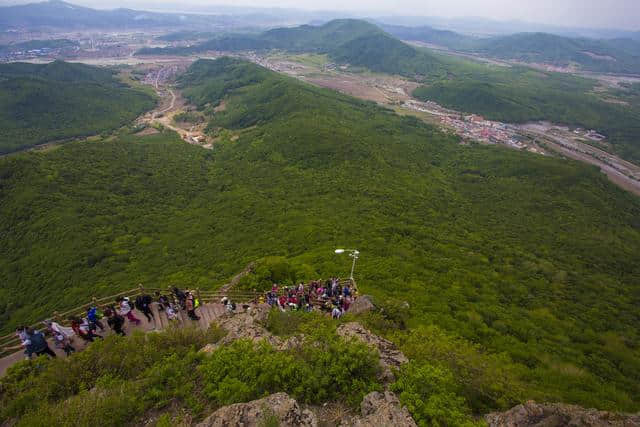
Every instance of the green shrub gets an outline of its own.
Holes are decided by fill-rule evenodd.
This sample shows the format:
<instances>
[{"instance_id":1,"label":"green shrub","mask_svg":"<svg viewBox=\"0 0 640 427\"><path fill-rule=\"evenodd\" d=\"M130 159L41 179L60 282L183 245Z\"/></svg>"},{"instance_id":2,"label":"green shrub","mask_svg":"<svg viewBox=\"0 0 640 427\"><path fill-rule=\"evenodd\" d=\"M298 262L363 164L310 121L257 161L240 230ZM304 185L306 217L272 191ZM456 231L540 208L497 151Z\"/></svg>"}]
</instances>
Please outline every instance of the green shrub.
<instances>
[{"instance_id":1,"label":"green shrub","mask_svg":"<svg viewBox=\"0 0 640 427\"><path fill-rule=\"evenodd\" d=\"M191 112L184 112L176 114L173 118L174 123L189 123L198 124L204 122L204 117L200 114L195 113Z\"/></svg>"},{"instance_id":2,"label":"green shrub","mask_svg":"<svg viewBox=\"0 0 640 427\"><path fill-rule=\"evenodd\" d=\"M291 351L277 351L265 341L257 344L247 340L238 340L230 345L218 349L198 368L203 378L205 394L218 405L223 405L257 399L276 392L285 391L303 402L320 403L336 400L343 400L354 406L359 404L364 394L380 388L376 378L379 369L377 357L364 344L345 341L337 336L334 331L322 331L307 337L302 345Z\"/></svg>"},{"instance_id":3,"label":"green shrub","mask_svg":"<svg viewBox=\"0 0 640 427\"><path fill-rule=\"evenodd\" d=\"M142 376L144 383L143 399L152 407L161 408L173 401L180 401L194 413L199 413L203 408L199 377L196 369L204 357L202 353L192 351L185 355L171 354L145 371Z\"/></svg>"},{"instance_id":4,"label":"green shrub","mask_svg":"<svg viewBox=\"0 0 640 427\"><path fill-rule=\"evenodd\" d=\"M205 384L204 393L218 405L224 405L251 400L262 397L277 391L288 390L296 381L298 377L297 363L293 356L276 350L268 344L264 342L254 345L250 340L238 340L229 345L219 349L203 362L199 369Z\"/></svg>"},{"instance_id":5,"label":"green shrub","mask_svg":"<svg viewBox=\"0 0 640 427\"><path fill-rule=\"evenodd\" d=\"M126 337L111 335L96 341L82 351L74 354L68 359L46 359L42 357L35 360L22 362L11 368L0 381L0 421L15 417L19 417L40 407L52 407L70 397L81 394L99 385L104 390L108 391L117 386L117 381L135 382L141 379L149 384L147 400L138 398L141 402L154 403L149 401L150 396L166 402L173 398L183 398L185 403L196 410L200 407L188 395L191 367L198 363L198 357L193 353L208 342L212 342L211 337L220 338L219 330L214 327L205 332L194 328L171 329L162 333L145 334L139 331ZM186 374L185 378L162 378L163 374L171 375L175 373Z\"/></svg>"},{"instance_id":6,"label":"green shrub","mask_svg":"<svg viewBox=\"0 0 640 427\"><path fill-rule=\"evenodd\" d=\"M419 364L424 363L434 363L440 366L446 366L449 371L453 373L459 394L465 398L474 413L481 414L496 410L508 408L523 400L524 396L522 381L520 377L523 367L514 363L505 355L487 355L480 347L460 338L448 334L436 326L418 327L410 331L392 334L391 338L398 343L401 349L408 358Z\"/></svg>"},{"instance_id":7,"label":"green shrub","mask_svg":"<svg viewBox=\"0 0 640 427\"><path fill-rule=\"evenodd\" d=\"M471 411L467 405L464 398L457 394L459 387L455 380L451 371L442 365L426 363L419 364L412 361L402 366L398 374L397 380L392 384L391 389L397 393L402 404L407 406L414 419L419 426L471 426L475 425L471 417Z\"/></svg>"},{"instance_id":8,"label":"green shrub","mask_svg":"<svg viewBox=\"0 0 640 427\"><path fill-rule=\"evenodd\" d=\"M309 313L302 311L282 311L278 309L273 309L269 311L265 327L266 327L268 331L278 336L286 336L298 333L303 325L313 322L322 317L318 313L313 312Z\"/></svg>"},{"instance_id":9,"label":"green shrub","mask_svg":"<svg viewBox=\"0 0 640 427\"><path fill-rule=\"evenodd\" d=\"M71 426L83 427L88 425L103 427L118 427L129 424L136 419L145 408L139 398L140 389L135 385L122 381L120 385L107 390L97 387L93 390L81 392L77 395L57 403L42 405L36 410L26 415L19 421L18 426L38 427Z\"/></svg>"},{"instance_id":10,"label":"green shrub","mask_svg":"<svg viewBox=\"0 0 640 427\"><path fill-rule=\"evenodd\" d=\"M280 286L290 286L295 284L297 279L295 268L287 258L278 256L272 256L263 258L257 261L255 266L252 272L246 276L242 278L236 286L238 289L266 291L271 289L274 283Z\"/></svg>"}]
</instances>

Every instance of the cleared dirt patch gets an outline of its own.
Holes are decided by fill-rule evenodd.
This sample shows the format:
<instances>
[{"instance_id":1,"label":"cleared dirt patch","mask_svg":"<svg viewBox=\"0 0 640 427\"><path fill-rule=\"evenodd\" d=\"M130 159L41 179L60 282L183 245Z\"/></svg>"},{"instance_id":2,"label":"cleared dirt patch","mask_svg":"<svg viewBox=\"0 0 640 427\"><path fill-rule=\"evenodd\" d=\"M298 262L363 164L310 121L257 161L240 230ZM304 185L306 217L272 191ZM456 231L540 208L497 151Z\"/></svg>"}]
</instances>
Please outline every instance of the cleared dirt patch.
<instances>
[{"instance_id":1,"label":"cleared dirt patch","mask_svg":"<svg viewBox=\"0 0 640 427\"><path fill-rule=\"evenodd\" d=\"M220 112L226 110L226 103L223 99L223 101L221 101L219 105L214 108L214 112Z\"/></svg>"},{"instance_id":2,"label":"cleared dirt patch","mask_svg":"<svg viewBox=\"0 0 640 427\"><path fill-rule=\"evenodd\" d=\"M307 78L304 80L319 86L336 90L359 98L369 100L380 103L385 103L389 101L389 99L383 92L376 88L363 83L355 79L345 78L345 76L341 76L336 78L327 77L319 78Z\"/></svg>"},{"instance_id":3,"label":"cleared dirt patch","mask_svg":"<svg viewBox=\"0 0 640 427\"><path fill-rule=\"evenodd\" d=\"M146 128L136 133L135 136L147 136L157 134L160 132L158 130L152 127L146 127Z\"/></svg>"}]
</instances>

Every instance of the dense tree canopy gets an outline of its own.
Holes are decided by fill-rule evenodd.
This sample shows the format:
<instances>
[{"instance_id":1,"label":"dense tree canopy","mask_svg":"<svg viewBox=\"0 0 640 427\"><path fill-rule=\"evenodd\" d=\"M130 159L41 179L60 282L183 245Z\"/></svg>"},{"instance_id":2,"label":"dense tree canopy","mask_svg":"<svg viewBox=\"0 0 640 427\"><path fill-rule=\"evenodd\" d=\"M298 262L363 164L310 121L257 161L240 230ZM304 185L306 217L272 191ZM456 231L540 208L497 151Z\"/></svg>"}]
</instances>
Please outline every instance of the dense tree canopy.
<instances>
[{"instance_id":1,"label":"dense tree canopy","mask_svg":"<svg viewBox=\"0 0 640 427\"><path fill-rule=\"evenodd\" d=\"M57 61L43 65L20 63L0 64L0 154L11 152L43 143L77 137L87 136L114 129L131 121L142 112L152 107L154 101L148 94L128 88L115 79L112 71L90 66Z\"/></svg>"},{"instance_id":2,"label":"dense tree canopy","mask_svg":"<svg viewBox=\"0 0 640 427\"><path fill-rule=\"evenodd\" d=\"M2 330L48 315L51 311L140 283L165 286L174 283L191 287L217 287L249 262L272 254L287 257L297 280L347 274L350 259L333 254L335 247L355 247L363 252L355 273L361 290L383 301L408 301L387 313L409 312L401 323L417 332L396 337L409 355L431 354L449 368L465 376L465 366L488 366L471 355L472 342L500 357L500 366L515 372L524 385L521 396L573 402L595 407L634 410L640 409L639 315L636 306L640 300L640 199L611 185L597 169L574 162L492 147L459 145L456 140L413 118L401 117L377 106L272 73L253 64L226 58L215 61L197 61L180 80L184 92L209 120L208 131L218 139L212 152L186 144L172 133L143 137L127 135L99 142L71 143L49 153L25 153L0 160L0 280L6 284L0 291ZM413 402L420 396L420 377L442 378L442 393L450 392L449 375L441 366L420 365L418 371L397 387ZM465 389L476 408L495 408L501 393L487 386L494 403L486 403ZM434 325L468 344L432 339L441 335L424 326ZM213 110L224 99L225 109Z\"/></svg>"}]
</instances>

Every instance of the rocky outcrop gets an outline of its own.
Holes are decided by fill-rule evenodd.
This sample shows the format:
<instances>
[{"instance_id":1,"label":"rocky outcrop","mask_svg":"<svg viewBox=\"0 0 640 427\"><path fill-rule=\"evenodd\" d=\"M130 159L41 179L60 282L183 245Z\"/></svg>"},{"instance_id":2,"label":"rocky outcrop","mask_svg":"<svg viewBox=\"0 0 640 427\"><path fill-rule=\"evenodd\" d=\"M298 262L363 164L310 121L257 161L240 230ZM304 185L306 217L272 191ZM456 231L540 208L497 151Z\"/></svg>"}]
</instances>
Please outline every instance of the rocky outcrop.
<instances>
[{"instance_id":1,"label":"rocky outcrop","mask_svg":"<svg viewBox=\"0 0 640 427\"><path fill-rule=\"evenodd\" d=\"M354 314L354 315L369 311L375 310L375 306L372 301L371 297L367 295L362 295L355 300L351 305L348 312L350 314Z\"/></svg>"},{"instance_id":2,"label":"rocky outcrop","mask_svg":"<svg viewBox=\"0 0 640 427\"><path fill-rule=\"evenodd\" d=\"M583 426L587 427L640 427L640 414L622 414L583 408L575 405L555 404L539 404L533 401L529 401L505 412L488 414L485 418L490 427L525 427L529 426L544 427L562 427L566 426L575 427Z\"/></svg>"},{"instance_id":3,"label":"rocky outcrop","mask_svg":"<svg viewBox=\"0 0 640 427\"><path fill-rule=\"evenodd\" d=\"M227 331L227 335L218 343L214 344L208 344L199 351L210 354L222 345L228 344L238 339L249 339L255 342L265 340L278 350L289 350L302 345L302 341L300 337L294 336L290 337L285 340L273 335L263 325L266 321L271 306L265 304L251 305L247 311L241 312L228 313L217 319L218 326Z\"/></svg>"},{"instance_id":4,"label":"rocky outcrop","mask_svg":"<svg viewBox=\"0 0 640 427\"><path fill-rule=\"evenodd\" d=\"M406 427L416 427L416 423L408 412L407 408L402 406L397 397L394 393L387 391L383 393L379 392L373 392L365 396L361 404L361 416L346 420L341 423L340 427L358 427L381 426Z\"/></svg>"},{"instance_id":5,"label":"rocky outcrop","mask_svg":"<svg viewBox=\"0 0 640 427\"><path fill-rule=\"evenodd\" d=\"M344 338L354 338L359 340L378 351L380 356L380 364L382 368L382 380L385 382L390 382L394 380L392 368L399 368L401 364L408 362L407 357L391 342L372 333L357 322L349 322L338 327L337 333Z\"/></svg>"},{"instance_id":6,"label":"rocky outcrop","mask_svg":"<svg viewBox=\"0 0 640 427\"><path fill-rule=\"evenodd\" d=\"M237 313L231 313L218 319L218 325L229 333L221 340L220 344L224 345L238 339L249 339L255 341L266 340L276 347L280 344L280 340L275 337L259 323L266 319L269 309L268 305L263 304L250 307L249 311Z\"/></svg>"},{"instance_id":7,"label":"rocky outcrop","mask_svg":"<svg viewBox=\"0 0 640 427\"><path fill-rule=\"evenodd\" d=\"M301 409L297 401L288 396L286 393L276 393L265 398L245 403L234 404L220 408L196 426L199 427L233 427L238 426L249 427L265 425L269 421L274 418L278 420L280 427L316 427L318 423L314 414L310 411Z\"/></svg>"}]
</instances>

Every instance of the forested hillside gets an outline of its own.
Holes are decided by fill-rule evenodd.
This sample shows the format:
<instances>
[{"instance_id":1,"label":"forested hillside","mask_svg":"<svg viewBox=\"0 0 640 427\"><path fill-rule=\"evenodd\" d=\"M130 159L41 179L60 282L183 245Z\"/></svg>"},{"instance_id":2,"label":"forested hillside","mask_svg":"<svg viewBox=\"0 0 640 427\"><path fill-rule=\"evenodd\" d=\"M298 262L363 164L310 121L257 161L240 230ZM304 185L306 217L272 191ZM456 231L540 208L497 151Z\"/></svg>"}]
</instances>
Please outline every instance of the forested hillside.
<instances>
[{"instance_id":1,"label":"forested hillside","mask_svg":"<svg viewBox=\"0 0 640 427\"><path fill-rule=\"evenodd\" d=\"M439 60L428 52L420 51L389 35L376 26L365 21L350 19L337 19L320 26L303 25L291 28L277 28L258 35L233 35L225 36L187 47L165 48L147 48L140 50L137 54L190 54L212 50L223 51L264 51L277 49L289 52L312 52L326 54L334 61L344 64L365 68L372 71L403 75L421 80L428 75L437 75L444 76L445 71Z\"/></svg>"},{"instance_id":2,"label":"forested hillside","mask_svg":"<svg viewBox=\"0 0 640 427\"><path fill-rule=\"evenodd\" d=\"M110 70L84 65L57 61L47 64L7 63L0 66L0 154L8 153L43 143L69 138L87 136L114 129L129 122L144 111L153 107L154 101L150 95L130 88L118 81Z\"/></svg>"},{"instance_id":3,"label":"forested hillside","mask_svg":"<svg viewBox=\"0 0 640 427\"><path fill-rule=\"evenodd\" d=\"M225 58L194 63L180 81L185 95L209 116L209 132L219 136L213 152L189 145L171 133L145 137L126 135L98 143L71 143L49 153L25 153L0 160L0 270L3 331L95 296L141 283L158 286L216 287L251 261L268 256L286 256L293 272L289 280L305 280L347 273L349 261L332 253L336 247L354 247L363 252L355 273L361 290L391 304L411 330L395 337L416 360L427 357L422 344L436 340L442 330L467 344L447 344L448 355L471 348L469 342L478 343L498 361L488 365L467 354L489 388L468 401L474 411L485 411L527 398L580 403L587 406L625 410L640 410L640 365L637 304L640 297L640 199L614 187L595 169L582 164L491 147L459 145L456 140L415 119L398 116L375 105L295 81L249 63ZM506 384L492 375L499 371L516 378ZM225 109L214 113L214 107L225 99Z\"/></svg>"},{"instance_id":4,"label":"forested hillside","mask_svg":"<svg viewBox=\"0 0 640 427\"><path fill-rule=\"evenodd\" d=\"M485 57L567 67L573 66L583 70L598 72L640 74L640 41L629 39L606 39L575 38L545 33L519 33L503 36L481 38L459 34L454 32L439 30L429 27L409 27L389 25L380 25L384 30L403 40L424 42L454 50L477 54Z\"/></svg>"},{"instance_id":5,"label":"forested hillside","mask_svg":"<svg viewBox=\"0 0 640 427\"><path fill-rule=\"evenodd\" d=\"M434 101L444 106L464 112L480 114L490 119L515 123L543 120L597 130L606 136L613 152L632 162L640 162L640 101L615 94L610 90L598 88L596 81L565 74L539 71L522 66L498 67L435 53L430 50L411 46L384 32L372 24L357 20L334 20L322 26L307 26L274 29L259 35L225 36L188 47L157 49L144 49L138 53L191 54L210 50L227 51L267 51L275 49L291 52L311 52L327 54L332 61L343 64L351 64L356 72L360 67L374 72L401 75L426 84L412 93L417 99ZM563 45L547 40L535 42L526 34L521 41L504 38L478 39L443 31L384 26L397 34L444 42L466 49L479 49L481 44L493 46L499 44L526 47L544 44L558 54L567 52Z\"/></svg>"}]
</instances>

